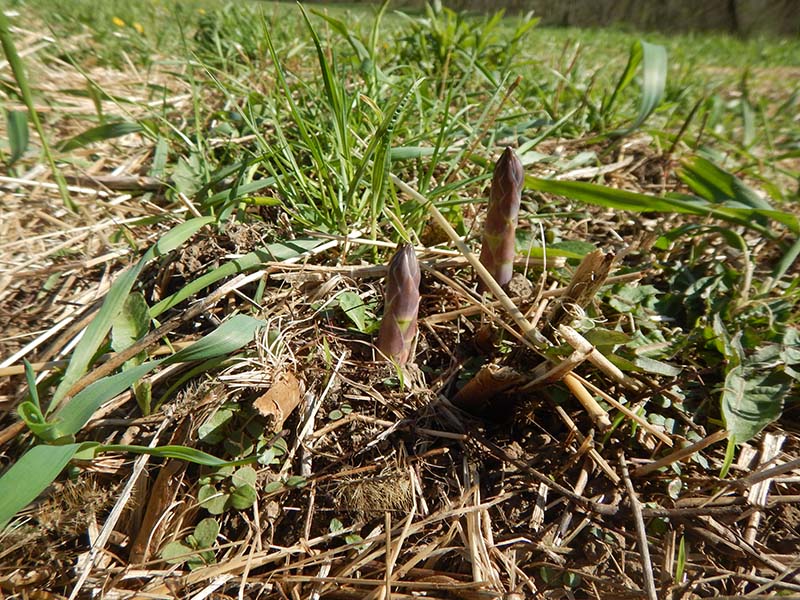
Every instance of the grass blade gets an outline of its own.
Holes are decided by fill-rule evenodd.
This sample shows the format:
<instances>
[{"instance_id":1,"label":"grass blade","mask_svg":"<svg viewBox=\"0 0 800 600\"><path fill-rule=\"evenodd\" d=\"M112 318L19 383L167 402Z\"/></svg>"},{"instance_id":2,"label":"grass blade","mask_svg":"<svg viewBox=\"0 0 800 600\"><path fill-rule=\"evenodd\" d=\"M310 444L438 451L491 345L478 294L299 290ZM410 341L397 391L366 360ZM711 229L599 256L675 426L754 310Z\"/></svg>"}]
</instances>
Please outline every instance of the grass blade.
<instances>
[{"instance_id":1,"label":"grass blade","mask_svg":"<svg viewBox=\"0 0 800 600\"><path fill-rule=\"evenodd\" d=\"M636 118L630 126L611 132L613 136L622 136L627 135L639 128L655 110L663 99L665 90L668 64L666 50L663 46L649 43L639 39L632 45L628 63L622 76L603 111L605 115L609 113L621 91L630 84L639 65L641 65L641 94L638 113Z\"/></svg>"},{"instance_id":2,"label":"grass blade","mask_svg":"<svg viewBox=\"0 0 800 600\"><path fill-rule=\"evenodd\" d=\"M202 217L181 223L166 234L144 254L137 264L123 273L111 287L98 313L86 329L83 336L75 349L62 379L54 394L51 407L55 407L71 387L88 369L92 359L103 342L117 314L121 311L133 285L142 269L151 259L169 252L182 244L204 226L213 222L214 217Z\"/></svg>"},{"instance_id":3,"label":"grass blade","mask_svg":"<svg viewBox=\"0 0 800 600\"><path fill-rule=\"evenodd\" d=\"M719 203L729 201L734 201L743 206L767 210L773 210L771 205L743 182L731 173L721 168L709 160L700 156L695 156L682 160L682 167L678 171L678 176L696 193L707 200Z\"/></svg>"},{"instance_id":4,"label":"grass blade","mask_svg":"<svg viewBox=\"0 0 800 600\"><path fill-rule=\"evenodd\" d=\"M157 303L150 308L150 314L154 318L216 282L227 277L246 271L257 268L267 261L282 262L299 256L313 249L323 243L322 239L306 238L301 238L271 244L260 250L257 250L224 264L208 273L195 278L178 291Z\"/></svg>"},{"instance_id":5,"label":"grass blade","mask_svg":"<svg viewBox=\"0 0 800 600\"><path fill-rule=\"evenodd\" d=\"M77 135L62 142L58 145L58 149L65 152L80 148L95 142L111 139L133 133L138 133L144 129L139 123L126 121L119 122L104 124L87 130Z\"/></svg>"},{"instance_id":6,"label":"grass blade","mask_svg":"<svg viewBox=\"0 0 800 600\"><path fill-rule=\"evenodd\" d=\"M173 458L196 464L217 468L229 466L237 466L254 462L255 457L231 461L226 461L194 448L178 445L171 445L152 447L147 446L114 444L104 445L94 446L93 450L95 455L104 452L126 452L136 454L146 454L162 458Z\"/></svg>"},{"instance_id":7,"label":"grass blade","mask_svg":"<svg viewBox=\"0 0 800 600\"><path fill-rule=\"evenodd\" d=\"M85 425L100 406L135 383L145 375L162 364L169 364L207 359L228 354L237 350L253 340L255 331L263 325L262 321L243 315L237 315L223 323L215 330L192 345L167 358L147 362L93 383L76 395L63 407L55 412L51 420L53 424L48 439L57 439L75 434Z\"/></svg>"},{"instance_id":8,"label":"grass blade","mask_svg":"<svg viewBox=\"0 0 800 600\"><path fill-rule=\"evenodd\" d=\"M42 147L54 178L57 183L63 204L70 210L77 211L77 207L70 197L66 182L61 172L57 167L40 120L35 108L33 98L28 81L23 62L17 52L10 30L8 21L3 10L0 10L0 42L15 79L24 102L41 141Z\"/></svg>"},{"instance_id":9,"label":"grass blade","mask_svg":"<svg viewBox=\"0 0 800 600\"><path fill-rule=\"evenodd\" d=\"M40 445L29 450L0 477L0 530L4 529L13 516L36 498L58 475L79 449L81 444L76 443L58 446Z\"/></svg>"},{"instance_id":10,"label":"grass blade","mask_svg":"<svg viewBox=\"0 0 800 600\"><path fill-rule=\"evenodd\" d=\"M552 180L526 176L526 187L543 192L547 192L568 197L599 206L637 212L679 213L713 217L731 223L744 226L772 239L776 238L777 234L759 223L762 217L767 217L786 226L794 233L800 233L800 219L789 213L772 210L741 208L713 205L702 199L690 196L672 197L674 196L659 197L582 182Z\"/></svg>"},{"instance_id":11,"label":"grass blade","mask_svg":"<svg viewBox=\"0 0 800 600\"><path fill-rule=\"evenodd\" d=\"M27 113L23 111L7 110L6 113L8 137L11 152L7 162L8 166L12 166L19 158L21 158L28 147L29 141L29 136L27 118Z\"/></svg>"}]
</instances>

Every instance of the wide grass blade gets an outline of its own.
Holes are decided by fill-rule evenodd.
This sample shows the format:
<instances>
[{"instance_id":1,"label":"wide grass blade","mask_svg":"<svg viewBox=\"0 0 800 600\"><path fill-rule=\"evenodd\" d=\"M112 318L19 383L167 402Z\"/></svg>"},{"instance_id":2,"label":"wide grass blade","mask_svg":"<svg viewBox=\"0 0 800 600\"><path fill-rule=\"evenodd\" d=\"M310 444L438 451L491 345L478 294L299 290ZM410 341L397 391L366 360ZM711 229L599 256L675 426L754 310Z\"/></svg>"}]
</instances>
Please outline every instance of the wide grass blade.
<instances>
[{"instance_id":1,"label":"wide grass blade","mask_svg":"<svg viewBox=\"0 0 800 600\"><path fill-rule=\"evenodd\" d=\"M610 135L619 136L627 135L640 127L660 104L664 96L668 66L666 49L662 46L639 40L632 45L626 67L608 101L603 107L603 114L610 114L620 94L631 82L641 64L641 93L637 117L630 126L613 131Z\"/></svg>"},{"instance_id":2,"label":"wide grass blade","mask_svg":"<svg viewBox=\"0 0 800 600\"><path fill-rule=\"evenodd\" d=\"M299 256L313 249L324 242L318 238L300 238L293 240L273 243L262 249L254 251L228 262L205 274L197 277L185 285L181 289L157 303L150 310L150 315L154 318L188 298L193 296L214 283L227 277L257 268L267 261L282 262Z\"/></svg>"},{"instance_id":3,"label":"wide grass blade","mask_svg":"<svg viewBox=\"0 0 800 600\"><path fill-rule=\"evenodd\" d=\"M184 361L203 360L225 355L240 348L253 340L256 331L265 324L261 321L244 315L236 315L225 322L217 329L194 344L168 358L152 361L130 368L120 373L97 381L72 398L70 402L54 414L48 426L40 428L37 434L48 440L60 440L67 439L75 434L84 426L99 407L135 383L145 375L160 365ZM30 502L53 481L79 450L92 447L90 441L90 447L83 444L51 445L44 444L36 446L23 455L0 479L0 528L4 527L13 515ZM210 466L224 466L225 462L193 449L168 446L159 454L152 448L146 452L161 456L178 458ZM144 452L141 448L133 446L107 446L105 450ZM19 408L24 417L23 407L31 408L35 406L33 402L26 402Z\"/></svg>"},{"instance_id":4,"label":"wide grass blade","mask_svg":"<svg viewBox=\"0 0 800 600\"><path fill-rule=\"evenodd\" d=\"M0 530L4 529L13 516L38 496L58 475L80 448L81 444L75 443L59 446L42 445L34 447L27 452L8 469L0 478Z\"/></svg>"},{"instance_id":5,"label":"wide grass blade","mask_svg":"<svg viewBox=\"0 0 800 600\"><path fill-rule=\"evenodd\" d=\"M41 445L33 447L26 453L0 477L0 530L4 529L11 519L50 485L70 461L75 457L90 459L104 452L126 452L134 454L146 454L162 458L172 458L214 468L237 466L254 462L255 456L233 461L226 461L194 448L177 445L154 447L134 445L102 444L95 442L85 442L62 445Z\"/></svg>"},{"instance_id":6,"label":"wide grass blade","mask_svg":"<svg viewBox=\"0 0 800 600\"><path fill-rule=\"evenodd\" d=\"M6 114L8 137L9 146L11 151L7 163L10 167L21 157L28 148L29 138L27 115L26 111L7 110Z\"/></svg>"},{"instance_id":7,"label":"wide grass blade","mask_svg":"<svg viewBox=\"0 0 800 600\"><path fill-rule=\"evenodd\" d=\"M773 210L772 206L739 178L721 168L706 158L699 156L683 159L682 166L678 171L678 176L696 193L710 202L725 203L735 202L742 206L759 209Z\"/></svg>"},{"instance_id":8,"label":"wide grass blade","mask_svg":"<svg viewBox=\"0 0 800 600\"><path fill-rule=\"evenodd\" d=\"M794 234L800 233L800 220L794 215L781 211L746 208L737 208L712 204L700 198L689 196L675 197L671 196L659 197L582 182L552 180L526 176L526 185L529 189L561 195L595 205L622 210L642 212L678 213L712 217L749 228L771 239L775 239L777 234L759 223L763 216L785 225Z\"/></svg>"},{"instance_id":9,"label":"wide grass blade","mask_svg":"<svg viewBox=\"0 0 800 600\"><path fill-rule=\"evenodd\" d=\"M136 454L146 454L161 458L172 458L204 466L217 468L242 465L251 463L256 460L256 456L233 461L224 460L194 448L178 445L170 445L153 447L137 445L102 444L88 448L86 444L80 450L89 449L95 455L106 452L126 452Z\"/></svg>"},{"instance_id":10,"label":"wide grass blade","mask_svg":"<svg viewBox=\"0 0 800 600\"><path fill-rule=\"evenodd\" d=\"M95 142L111 139L133 133L138 133L144 129L140 124L135 122L121 121L122 122L108 123L92 128L62 142L58 145L58 149L65 152L80 148Z\"/></svg>"},{"instance_id":11,"label":"wide grass blade","mask_svg":"<svg viewBox=\"0 0 800 600\"><path fill-rule=\"evenodd\" d=\"M184 222L175 227L150 248L138 262L119 277L111 287L97 315L88 326L73 353L65 373L53 396L51 408L57 405L67 392L88 369L93 358L104 341L117 315L121 311L133 285L146 264L155 257L165 254L177 248L204 226L215 221L213 217L201 217Z\"/></svg>"},{"instance_id":12,"label":"wide grass blade","mask_svg":"<svg viewBox=\"0 0 800 600\"><path fill-rule=\"evenodd\" d=\"M167 358L147 362L96 382L77 394L63 407L54 413L51 419L53 425L48 439L57 439L75 434L82 428L101 405L134 384L146 374L162 364L204 360L233 352L252 341L257 330L264 325L262 321L243 315L236 315L224 322L215 330L190 346Z\"/></svg>"}]
</instances>

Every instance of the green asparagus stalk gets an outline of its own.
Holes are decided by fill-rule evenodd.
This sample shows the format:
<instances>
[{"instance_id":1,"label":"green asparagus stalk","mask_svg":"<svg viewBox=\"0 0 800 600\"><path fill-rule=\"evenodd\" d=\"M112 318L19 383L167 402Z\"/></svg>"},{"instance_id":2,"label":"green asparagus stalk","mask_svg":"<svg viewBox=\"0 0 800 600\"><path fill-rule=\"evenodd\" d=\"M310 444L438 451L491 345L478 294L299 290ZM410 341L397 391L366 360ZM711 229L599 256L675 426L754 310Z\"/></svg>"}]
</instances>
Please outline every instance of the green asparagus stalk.
<instances>
[{"instance_id":1,"label":"green asparagus stalk","mask_svg":"<svg viewBox=\"0 0 800 600\"><path fill-rule=\"evenodd\" d=\"M524 170L521 162L512 148L507 147L496 164L491 184L489 204L483 231L483 239L480 260L501 287L505 286L512 278L515 253L515 232L521 200L521 196L524 180ZM479 281L479 291L486 291L485 285Z\"/></svg>"},{"instance_id":2,"label":"green asparagus stalk","mask_svg":"<svg viewBox=\"0 0 800 600\"><path fill-rule=\"evenodd\" d=\"M377 347L387 358L404 365L411 357L418 327L417 317L420 298L419 289L421 273L412 244L404 243L400 245L389 263L385 286L385 299L384 314L378 336Z\"/></svg>"}]
</instances>

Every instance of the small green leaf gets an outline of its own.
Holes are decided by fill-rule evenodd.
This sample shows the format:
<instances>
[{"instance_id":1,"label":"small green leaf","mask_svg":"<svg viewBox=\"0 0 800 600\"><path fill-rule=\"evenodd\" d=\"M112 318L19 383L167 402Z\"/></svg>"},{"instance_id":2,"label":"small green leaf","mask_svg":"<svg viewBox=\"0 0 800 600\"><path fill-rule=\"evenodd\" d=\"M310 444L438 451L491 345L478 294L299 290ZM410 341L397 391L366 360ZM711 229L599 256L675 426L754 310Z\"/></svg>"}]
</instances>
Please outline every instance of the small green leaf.
<instances>
[{"instance_id":1,"label":"small green leaf","mask_svg":"<svg viewBox=\"0 0 800 600\"><path fill-rule=\"evenodd\" d=\"M243 486L238 486L231 492L228 503L233 508L239 510L244 510L250 508L255 501L257 496L255 488L249 485L241 485Z\"/></svg>"},{"instance_id":2,"label":"small green leaf","mask_svg":"<svg viewBox=\"0 0 800 600\"><path fill-rule=\"evenodd\" d=\"M255 501L257 495L255 487L257 479L257 473L251 466L246 466L239 469L232 475L231 479L234 489L231 493L229 501L229 505L234 508L240 510L249 508Z\"/></svg>"},{"instance_id":3,"label":"small green leaf","mask_svg":"<svg viewBox=\"0 0 800 600\"><path fill-rule=\"evenodd\" d=\"M348 290L341 293L336 297L340 307L360 332L366 332L366 321L367 317L365 304L359 295L354 292Z\"/></svg>"},{"instance_id":4,"label":"small green leaf","mask_svg":"<svg viewBox=\"0 0 800 600\"><path fill-rule=\"evenodd\" d=\"M281 491L284 487L284 484L280 481L275 480L270 482L264 486L263 490L265 494L270 494Z\"/></svg>"},{"instance_id":5,"label":"small green leaf","mask_svg":"<svg viewBox=\"0 0 800 600\"><path fill-rule=\"evenodd\" d=\"M212 547L220 531L220 524L213 518L207 518L200 521L195 528L194 532L194 536L197 541L198 547L203 549Z\"/></svg>"},{"instance_id":6,"label":"small green leaf","mask_svg":"<svg viewBox=\"0 0 800 600\"><path fill-rule=\"evenodd\" d=\"M596 327L587 332L585 335L586 338L592 345L602 347L607 347L626 344L630 341L630 336L629 336L623 332Z\"/></svg>"},{"instance_id":7,"label":"small green leaf","mask_svg":"<svg viewBox=\"0 0 800 600\"><path fill-rule=\"evenodd\" d=\"M285 480L285 486L298 488L303 487L307 484L306 478L302 476L291 476Z\"/></svg>"},{"instance_id":8,"label":"small green leaf","mask_svg":"<svg viewBox=\"0 0 800 600\"><path fill-rule=\"evenodd\" d=\"M236 471L232 476L232 481L235 486L246 485L255 486L257 481L257 473L251 466L244 466Z\"/></svg>"},{"instance_id":9,"label":"small green leaf","mask_svg":"<svg viewBox=\"0 0 800 600\"><path fill-rule=\"evenodd\" d=\"M172 178L175 187L177 191L191 197L202 188L204 184L203 171L201 166L199 157L195 154L191 154L189 158L180 157L173 171Z\"/></svg>"},{"instance_id":10,"label":"small green leaf","mask_svg":"<svg viewBox=\"0 0 800 600\"><path fill-rule=\"evenodd\" d=\"M27 111L6 110L7 129L11 153L8 159L8 166L12 165L20 158L28 148L29 138Z\"/></svg>"},{"instance_id":11,"label":"small green leaf","mask_svg":"<svg viewBox=\"0 0 800 600\"><path fill-rule=\"evenodd\" d=\"M344 527L341 521L335 518L330 520L329 529L330 533L336 533L344 529Z\"/></svg>"},{"instance_id":12,"label":"small green leaf","mask_svg":"<svg viewBox=\"0 0 800 600\"><path fill-rule=\"evenodd\" d=\"M225 493L221 492L212 485L204 485L198 491L198 501L199 505L207 510L210 514L217 515L221 514L225 511L229 496Z\"/></svg>"},{"instance_id":13,"label":"small green leaf","mask_svg":"<svg viewBox=\"0 0 800 600\"><path fill-rule=\"evenodd\" d=\"M193 549L179 541L173 541L164 546L160 554L162 560L170 564L182 564L191 558L193 551Z\"/></svg>"},{"instance_id":14,"label":"small green leaf","mask_svg":"<svg viewBox=\"0 0 800 600\"><path fill-rule=\"evenodd\" d=\"M563 579L564 585L569 588L577 588L582 582L581 574L570 571L564 572Z\"/></svg>"}]
</instances>

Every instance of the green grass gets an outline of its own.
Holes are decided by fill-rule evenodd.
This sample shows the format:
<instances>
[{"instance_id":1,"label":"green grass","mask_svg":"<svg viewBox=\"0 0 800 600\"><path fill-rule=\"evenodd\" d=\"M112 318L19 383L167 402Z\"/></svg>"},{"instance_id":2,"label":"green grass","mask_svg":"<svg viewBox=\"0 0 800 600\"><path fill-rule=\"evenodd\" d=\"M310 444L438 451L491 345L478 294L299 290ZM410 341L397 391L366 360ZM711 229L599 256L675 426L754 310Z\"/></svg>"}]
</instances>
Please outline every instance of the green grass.
<instances>
[{"instance_id":1,"label":"green grass","mask_svg":"<svg viewBox=\"0 0 800 600\"><path fill-rule=\"evenodd\" d=\"M270 3L63 0L11 3L13 25L51 30L55 42L28 59L32 97L19 78L2 80L7 99L49 107L45 132L61 170L89 168L99 147L110 156L125 155L124 135L141 136L139 173L166 181L164 195L143 194L144 225L161 225L160 241L116 280L83 337L70 352L67 369L36 385L29 371L30 396L18 409L30 435L19 439L17 463L0 478L0 525L46 488L73 457L92 459L101 450L147 452L138 446L99 443L83 429L100 406L132 385L142 415L157 412L188 379L217 375L263 323L235 314L206 336L172 358L147 361L135 352L151 328L166 335L198 317L189 299L211 295L221 281L255 270L268 260L289 260L320 244L313 234L352 235L392 244L407 239L420 244L430 233L428 209L397 190L392 175L408 183L436 207L473 249L493 160L505 144L517 147L527 171L519 249L540 256L549 249L581 255L596 246L631 252L619 270L643 270L643 284L607 286L582 324L616 360L620 368L659 379L664 388L642 411L670 434L694 440L698 428L726 427L732 450L778 420L798 388L797 308L800 298L798 197L800 40L736 39L721 35L666 36L617 30L544 29L520 16L467 17L445 9L402 15L386 6L356 9ZM264 232L258 249L232 257L230 251L186 276L179 289L159 290L143 275L152 264L162 268L199 228L208 224L221 236L241 225ZM264 468L280 465L271 493L288 493L306 480L290 471L295 450L276 452L262 429L236 453L219 441L220 459L184 446L161 445L161 455L231 469L227 461L259 461ZM10 175L41 162L15 114L8 119L15 136L3 149ZM138 385L146 373L189 360L202 362L152 403L152 389ZM251 469L243 466L239 485L232 470L216 481L244 506L252 505ZM86 77L81 88L59 88L47 73L68 63ZM333 261L381 263L389 253L365 243ZM148 84L130 96L117 89L108 71L135 73ZM204 527L173 545L178 554L208 547L208 533ZM265 292L265 279L249 303L237 301L232 312L253 313ZM308 355L307 361L325 361L330 379L334 355L325 341L324 354ZM173 213L188 202L197 216L175 224ZM568 282L571 269L549 267L551 281ZM131 353L110 366L99 359L109 350ZM75 109L69 100L89 96L95 109ZM425 365L432 380L444 373L445 363ZM13 492L22 471L35 473L20 492ZM242 507L226 498L218 511ZM581 181L560 180L581 170ZM205 553L197 568L215 558Z\"/></svg>"}]
</instances>

